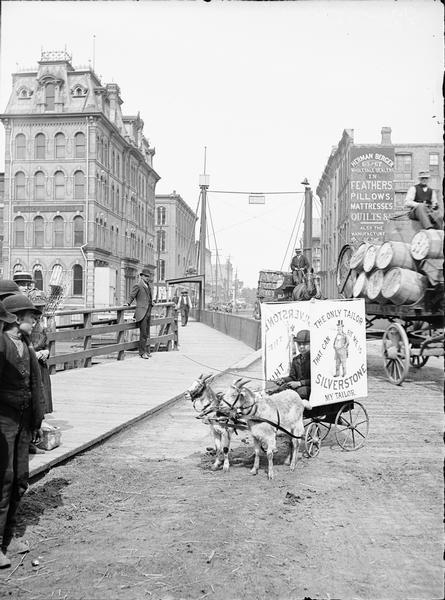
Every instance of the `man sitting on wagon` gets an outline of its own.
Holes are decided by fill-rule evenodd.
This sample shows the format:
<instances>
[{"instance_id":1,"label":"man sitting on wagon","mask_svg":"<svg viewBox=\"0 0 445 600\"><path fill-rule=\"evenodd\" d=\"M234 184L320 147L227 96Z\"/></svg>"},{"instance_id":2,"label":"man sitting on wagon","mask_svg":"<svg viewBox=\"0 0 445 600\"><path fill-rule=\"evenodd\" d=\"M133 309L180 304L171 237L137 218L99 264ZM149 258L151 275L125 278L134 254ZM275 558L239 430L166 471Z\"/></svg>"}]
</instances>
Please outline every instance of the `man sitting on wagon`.
<instances>
[{"instance_id":1,"label":"man sitting on wagon","mask_svg":"<svg viewBox=\"0 0 445 600\"><path fill-rule=\"evenodd\" d=\"M311 364L310 357L310 334L309 330L301 330L294 336L294 340L297 346L298 353L292 360L290 371L288 376L279 379L274 382L279 386L279 389L273 390L272 393L276 393L286 388L290 388L296 391L302 399L309 399L311 391L311 377L310 368Z\"/></svg>"},{"instance_id":2,"label":"man sitting on wagon","mask_svg":"<svg viewBox=\"0 0 445 600\"><path fill-rule=\"evenodd\" d=\"M435 190L431 189L428 184L429 182L429 172L425 171L421 171L418 176L419 180L418 184L409 188L405 200L405 207L410 208L409 218L419 221L424 229L442 229L443 225L443 219L439 210L439 206Z\"/></svg>"},{"instance_id":3,"label":"man sitting on wagon","mask_svg":"<svg viewBox=\"0 0 445 600\"><path fill-rule=\"evenodd\" d=\"M297 285L305 281L305 276L310 268L310 264L307 258L302 251L303 250L299 247L295 249L295 255L292 259L290 266L292 272L293 278L294 283Z\"/></svg>"}]
</instances>

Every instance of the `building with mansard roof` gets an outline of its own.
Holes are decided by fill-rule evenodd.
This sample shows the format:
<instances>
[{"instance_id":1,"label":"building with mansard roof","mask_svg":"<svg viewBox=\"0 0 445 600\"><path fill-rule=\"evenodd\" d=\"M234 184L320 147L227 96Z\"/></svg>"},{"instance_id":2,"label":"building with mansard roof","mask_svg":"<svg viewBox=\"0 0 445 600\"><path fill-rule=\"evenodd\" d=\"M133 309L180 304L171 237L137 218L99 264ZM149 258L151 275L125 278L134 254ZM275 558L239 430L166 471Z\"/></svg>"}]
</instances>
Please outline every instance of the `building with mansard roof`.
<instances>
[{"instance_id":1,"label":"building with mansard roof","mask_svg":"<svg viewBox=\"0 0 445 600\"><path fill-rule=\"evenodd\" d=\"M65 306L102 306L124 302L141 269L155 270L154 241L155 188L159 177L153 167L154 150L143 133L144 123L139 114L135 116L123 116L120 89L116 83L103 84L92 68L73 68L70 54L63 52L43 52L36 68L12 73L12 91L5 111L0 117L5 128L5 163L3 277L10 277L15 270L33 271L38 287L48 290L52 273L63 269L66 298Z\"/></svg>"}]
</instances>

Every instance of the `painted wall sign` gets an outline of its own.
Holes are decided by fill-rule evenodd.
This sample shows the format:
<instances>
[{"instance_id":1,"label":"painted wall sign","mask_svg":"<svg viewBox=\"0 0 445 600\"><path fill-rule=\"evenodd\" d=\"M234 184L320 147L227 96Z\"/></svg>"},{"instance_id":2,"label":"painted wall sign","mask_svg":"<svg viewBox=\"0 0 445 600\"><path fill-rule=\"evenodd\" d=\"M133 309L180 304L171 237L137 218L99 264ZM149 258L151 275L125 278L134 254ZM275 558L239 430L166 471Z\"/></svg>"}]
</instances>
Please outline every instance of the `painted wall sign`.
<instances>
[{"instance_id":1,"label":"painted wall sign","mask_svg":"<svg viewBox=\"0 0 445 600\"><path fill-rule=\"evenodd\" d=\"M311 377L311 390L310 401L313 406L335 403L367 397L366 333L365 304L362 298L352 300L332 300L267 304L262 304L262 342L264 379L273 380L288 375L292 358L297 351L292 337L302 329L310 329Z\"/></svg>"},{"instance_id":2,"label":"painted wall sign","mask_svg":"<svg viewBox=\"0 0 445 600\"><path fill-rule=\"evenodd\" d=\"M359 147L353 146L351 150L350 175L350 235L352 243L364 241L377 242L384 240L384 222L394 214L394 147L363 146Z\"/></svg>"}]
</instances>

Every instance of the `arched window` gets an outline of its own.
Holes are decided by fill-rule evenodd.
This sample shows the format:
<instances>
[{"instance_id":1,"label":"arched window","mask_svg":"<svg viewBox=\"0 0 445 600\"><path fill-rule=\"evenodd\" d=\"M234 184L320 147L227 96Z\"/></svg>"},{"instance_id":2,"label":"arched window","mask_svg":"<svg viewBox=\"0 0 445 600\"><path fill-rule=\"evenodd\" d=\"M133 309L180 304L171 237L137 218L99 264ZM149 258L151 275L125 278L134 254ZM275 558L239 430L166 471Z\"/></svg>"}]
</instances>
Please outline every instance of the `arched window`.
<instances>
[{"instance_id":1,"label":"arched window","mask_svg":"<svg viewBox=\"0 0 445 600\"><path fill-rule=\"evenodd\" d=\"M43 172L39 171L34 174L34 200L45 200L45 177Z\"/></svg>"},{"instance_id":2,"label":"arched window","mask_svg":"<svg viewBox=\"0 0 445 600\"><path fill-rule=\"evenodd\" d=\"M65 177L63 172L61 171L57 171L54 176L55 194L55 198L58 199L64 199L65 197Z\"/></svg>"},{"instance_id":3,"label":"arched window","mask_svg":"<svg viewBox=\"0 0 445 600\"><path fill-rule=\"evenodd\" d=\"M37 248L42 248L44 245L44 220L42 216L38 216L34 218L33 225L33 246Z\"/></svg>"},{"instance_id":4,"label":"arched window","mask_svg":"<svg viewBox=\"0 0 445 600\"><path fill-rule=\"evenodd\" d=\"M40 133L35 136L35 159L45 159L45 138L44 134Z\"/></svg>"},{"instance_id":5,"label":"arched window","mask_svg":"<svg viewBox=\"0 0 445 600\"><path fill-rule=\"evenodd\" d=\"M61 158L61 159L65 158L65 135L62 133L58 133L55 137L55 158Z\"/></svg>"},{"instance_id":6,"label":"arched window","mask_svg":"<svg viewBox=\"0 0 445 600\"><path fill-rule=\"evenodd\" d=\"M115 193L114 186L112 183L111 187L110 202L110 207L113 212L115 209Z\"/></svg>"},{"instance_id":7,"label":"arched window","mask_svg":"<svg viewBox=\"0 0 445 600\"><path fill-rule=\"evenodd\" d=\"M64 247L64 219L60 216L56 216L53 221L53 247Z\"/></svg>"},{"instance_id":8,"label":"arched window","mask_svg":"<svg viewBox=\"0 0 445 600\"><path fill-rule=\"evenodd\" d=\"M45 110L50 111L56 110L55 109L55 84L53 83L47 83L45 89Z\"/></svg>"},{"instance_id":9,"label":"arched window","mask_svg":"<svg viewBox=\"0 0 445 600\"><path fill-rule=\"evenodd\" d=\"M26 139L24 134L18 134L15 139L16 145L16 151L15 155L16 159L25 159L26 157Z\"/></svg>"},{"instance_id":10,"label":"arched window","mask_svg":"<svg viewBox=\"0 0 445 600\"><path fill-rule=\"evenodd\" d=\"M74 198L77 199L84 199L85 195L85 176L83 172L81 171L76 171L74 174Z\"/></svg>"},{"instance_id":11,"label":"arched window","mask_svg":"<svg viewBox=\"0 0 445 600\"><path fill-rule=\"evenodd\" d=\"M157 207L157 224L160 225L165 225L166 223L166 209L164 206L161 206Z\"/></svg>"},{"instance_id":12,"label":"arched window","mask_svg":"<svg viewBox=\"0 0 445 600\"><path fill-rule=\"evenodd\" d=\"M72 270L73 276L72 285L72 289L73 295L83 295L83 269L81 265L74 265Z\"/></svg>"},{"instance_id":13,"label":"arched window","mask_svg":"<svg viewBox=\"0 0 445 600\"><path fill-rule=\"evenodd\" d=\"M14 221L14 246L17 248L25 248L25 222L23 217L16 217Z\"/></svg>"},{"instance_id":14,"label":"arched window","mask_svg":"<svg viewBox=\"0 0 445 600\"><path fill-rule=\"evenodd\" d=\"M73 220L73 227L74 237L73 235L74 242L74 246L81 246L84 242L84 219L80 216L76 216Z\"/></svg>"},{"instance_id":15,"label":"arched window","mask_svg":"<svg viewBox=\"0 0 445 600\"><path fill-rule=\"evenodd\" d=\"M39 290L43 290L43 275L42 268L40 265L36 265L33 269L33 276L35 284L35 288Z\"/></svg>"},{"instance_id":16,"label":"arched window","mask_svg":"<svg viewBox=\"0 0 445 600\"><path fill-rule=\"evenodd\" d=\"M15 199L18 200L24 200L26 195L25 192L25 176L24 172L17 172L15 175Z\"/></svg>"},{"instance_id":17,"label":"arched window","mask_svg":"<svg viewBox=\"0 0 445 600\"><path fill-rule=\"evenodd\" d=\"M159 230L157 233L157 245L158 251L163 252L165 251L166 247L165 240L166 242L166 232L163 230Z\"/></svg>"},{"instance_id":18,"label":"arched window","mask_svg":"<svg viewBox=\"0 0 445 600\"><path fill-rule=\"evenodd\" d=\"M163 259L162 258L159 262L159 279L160 281L164 281L165 279L165 271L166 261Z\"/></svg>"},{"instance_id":19,"label":"arched window","mask_svg":"<svg viewBox=\"0 0 445 600\"><path fill-rule=\"evenodd\" d=\"M85 137L84 133L80 132L75 135L75 157L78 158L85 158Z\"/></svg>"}]
</instances>

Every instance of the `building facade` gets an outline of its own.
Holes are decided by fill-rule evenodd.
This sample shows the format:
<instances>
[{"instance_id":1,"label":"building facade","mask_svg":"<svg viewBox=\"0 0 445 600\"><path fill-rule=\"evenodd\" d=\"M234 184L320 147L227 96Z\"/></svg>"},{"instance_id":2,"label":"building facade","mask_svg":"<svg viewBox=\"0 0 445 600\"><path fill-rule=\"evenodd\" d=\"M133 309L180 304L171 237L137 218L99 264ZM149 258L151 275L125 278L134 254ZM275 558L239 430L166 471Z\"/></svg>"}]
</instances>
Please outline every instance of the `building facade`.
<instances>
[{"instance_id":1,"label":"building facade","mask_svg":"<svg viewBox=\"0 0 445 600\"><path fill-rule=\"evenodd\" d=\"M337 260L341 250L347 244L357 244L364 240L378 242L383 240L385 223L391 216L403 212L406 193L409 187L417 183L418 171L429 170L431 175L430 184L435 191L443 209L442 188L441 184L443 176L443 146L439 144L392 144L390 127L383 127L381 131L381 144L354 144L354 131L346 128L338 145L333 147L317 189L317 194L321 203L321 282L323 295L328 298L338 298L336 279Z\"/></svg>"},{"instance_id":2,"label":"building facade","mask_svg":"<svg viewBox=\"0 0 445 600\"><path fill-rule=\"evenodd\" d=\"M197 218L195 213L176 191L169 195L155 195L155 202L156 219L155 226L156 230L155 259L157 267L154 286L159 298L166 298L168 293L165 280L184 276L192 269L196 269L196 254L195 229Z\"/></svg>"},{"instance_id":3,"label":"building facade","mask_svg":"<svg viewBox=\"0 0 445 600\"><path fill-rule=\"evenodd\" d=\"M38 287L48 290L54 268L63 269L66 298L65 306L100 306L119 304L124 301L142 268L155 270L154 244L155 186L160 177L153 168L154 151L143 133L144 124L140 116L123 116L121 109L122 101L117 83L103 84L91 68L73 68L70 55L63 52L43 52L35 70L12 73L12 90L6 110L0 117L5 128L5 178L3 259L4 277L11 276L15 270L33 271Z\"/></svg>"}]
</instances>

